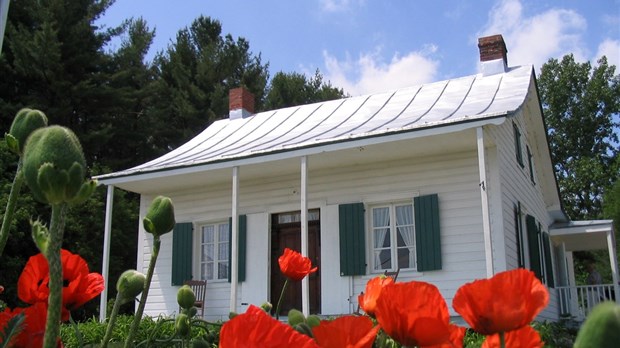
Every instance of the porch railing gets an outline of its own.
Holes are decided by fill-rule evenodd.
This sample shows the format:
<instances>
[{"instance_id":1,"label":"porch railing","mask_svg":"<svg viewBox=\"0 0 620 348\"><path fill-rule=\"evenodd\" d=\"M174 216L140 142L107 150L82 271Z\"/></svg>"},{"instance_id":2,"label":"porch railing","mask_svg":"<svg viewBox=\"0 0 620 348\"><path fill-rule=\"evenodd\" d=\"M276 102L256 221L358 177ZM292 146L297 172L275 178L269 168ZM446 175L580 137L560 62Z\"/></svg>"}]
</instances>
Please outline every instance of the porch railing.
<instances>
[{"instance_id":1,"label":"porch railing","mask_svg":"<svg viewBox=\"0 0 620 348\"><path fill-rule=\"evenodd\" d=\"M563 316L569 316L582 321L598 303L605 301L616 301L616 297L613 284L601 284L599 285L562 286L556 288L559 297L560 307L560 314Z\"/></svg>"}]
</instances>

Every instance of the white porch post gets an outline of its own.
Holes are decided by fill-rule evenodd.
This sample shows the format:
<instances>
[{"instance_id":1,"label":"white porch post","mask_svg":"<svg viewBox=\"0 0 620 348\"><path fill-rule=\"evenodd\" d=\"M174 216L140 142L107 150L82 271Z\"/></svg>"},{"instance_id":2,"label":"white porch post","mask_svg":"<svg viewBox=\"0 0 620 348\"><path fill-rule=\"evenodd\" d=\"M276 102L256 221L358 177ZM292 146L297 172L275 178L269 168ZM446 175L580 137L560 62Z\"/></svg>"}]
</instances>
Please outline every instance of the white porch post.
<instances>
[{"instance_id":1,"label":"white porch post","mask_svg":"<svg viewBox=\"0 0 620 348\"><path fill-rule=\"evenodd\" d=\"M488 189L488 183L486 173L484 138L484 131L483 127L479 127L476 129L477 133L477 139L478 161L480 184L479 182L481 197L482 215L483 231L485 250L486 270L486 274L488 278L492 277L494 274L492 244L490 222L489 205L488 201L489 201L487 189Z\"/></svg>"},{"instance_id":2,"label":"white porch post","mask_svg":"<svg viewBox=\"0 0 620 348\"><path fill-rule=\"evenodd\" d=\"M620 303L620 288L618 282L618 266L616 250L615 243L614 232L613 228L607 231L607 242L611 268L612 274L612 279L614 288L614 292L616 295L616 303Z\"/></svg>"},{"instance_id":3,"label":"white porch post","mask_svg":"<svg viewBox=\"0 0 620 348\"><path fill-rule=\"evenodd\" d=\"M113 206L114 190L114 185L108 185L107 190L106 208L104 226L104 238L102 264L102 274L104 281L104 288L101 294L100 301L100 314L99 318L101 322L104 322L106 318L108 288L111 282L109 280L109 258L110 248L111 230Z\"/></svg>"},{"instance_id":4,"label":"white porch post","mask_svg":"<svg viewBox=\"0 0 620 348\"><path fill-rule=\"evenodd\" d=\"M231 243L231 279L230 302L230 312L236 312L237 310L238 263L238 222L239 218L238 209L238 197L239 175L239 166L233 167L232 182L232 216L231 227L232 235L230 243Z\"/></svg>"},{"instance_id":5,"label":"white porch post","mask_svg":"<svg viewBox=\"0 0 620 348\"><path fill-rule=\"evenodd\" d=\"M308 257L308 221L307 190L308 160L306 155L301 158L301 236L301 255ZM307 276L302 279L302 312L305 316L309 316L309 277Z\"/></svg>"}]
</instances>

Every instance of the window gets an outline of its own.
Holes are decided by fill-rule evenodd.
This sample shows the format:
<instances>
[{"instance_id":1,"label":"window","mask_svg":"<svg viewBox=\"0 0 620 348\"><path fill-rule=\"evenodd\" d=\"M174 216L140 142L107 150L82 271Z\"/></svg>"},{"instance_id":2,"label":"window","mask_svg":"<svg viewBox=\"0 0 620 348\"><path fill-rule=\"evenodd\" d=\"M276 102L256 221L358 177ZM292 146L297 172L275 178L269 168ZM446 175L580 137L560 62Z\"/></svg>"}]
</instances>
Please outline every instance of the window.
<instances>
[{"instance_id":1,"label":"window","mask_svg":"<svg viewBox=\"0 0 620 348\"><path fill-rule=\"evenodd\" d=\"M372 229L371 233L372 253L372 271L377 273L386 270L399 269L414 269L416 266L415 233L413 211L413 206L411 203L394 204L371 207L371 223Z\"/></svg>"},{"instance_id":2,"label":"window","mask_svg":"<svg viewBox=\"0 0 620 348\"><path fill-rule=\"evenodd\" d=\"M516 159L519 165L523 168L524 166L521 142L521 133L516 123L513 123L514 137L515 147Z\"/></svg>"},{"instance_id":3,"label":"window","mask_svg":"<svg viewBox=\"0 0 620 348\"><path fill-rule=\"evenodd\" d=\"M210 224L201 226L200 247L200 269L201 279L206 280L225 280L228 278L229 260L229 223L226 222Z\"/></svg>"}]
</instances>

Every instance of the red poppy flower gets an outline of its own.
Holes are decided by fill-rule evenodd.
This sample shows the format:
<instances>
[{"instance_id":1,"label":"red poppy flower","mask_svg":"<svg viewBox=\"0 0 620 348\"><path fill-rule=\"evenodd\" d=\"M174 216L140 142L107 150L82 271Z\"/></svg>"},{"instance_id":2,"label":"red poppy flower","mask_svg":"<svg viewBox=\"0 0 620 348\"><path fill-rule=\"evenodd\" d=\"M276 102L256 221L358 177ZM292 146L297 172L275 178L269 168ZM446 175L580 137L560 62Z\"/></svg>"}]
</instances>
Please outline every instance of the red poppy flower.
<instances>
[{"instance_id":1,"label":"red poppy flower","mask_svg":"<svg viewBox=\"0 0 620 348\"><path fill-rule=\"evenodd\" d=\"M518 348L542 348L544 345L537 331L528 325L522 328L505 333L505 347ZM500 339L499 334L494 334L487 337L481 347L484 348L500 348Z\"/></svg>"},{"instance_id":2,"label":"red poppy flower","mask_svg":"<svg viewBox=\"0 0 620 348\"><path fill-rule=\"evenodd\" d=\"M239 347L252 348L274 348L285 347L308 348L317 348L319 347L313 339L296 331L290 326L274 319L268 315L265 311L251 304L246 313L238 315L223 325L220 332L220 337L219 348L235 348Z\"/></svg>"},{"instance_id":3,"label":"red poppy flower","mask_svg":"<svg viewBox=\"0 0 620 348\"><path fill-rule=\"evenodd\" d=\"M297 281L301 280L306 276L311 273L315 273L318 267L310 268L312 267L310 259L301 255L301 254L288 248L285 248L283 255L279 257L278 261L281 270L284 275L293 280Z\"/></svg>"},{"instance_id":4,"label":"red poppy flower","mask_svg":"<svg viewBox=\"0 0 620 348\"><path fill-rule=\"evenodd\" d=\"M404 346L418 346L422 347L439 346L443 344L451 344L450 337L453 329L449 323L449 313L445 301L435 286L429 283L412 281L404 283L395 283L385 286L377 299L375 313L380 326L392 338Z\"/></svg>"},{"instance_id":5,"label":"red poppy flower","mask_svg":"<svg viewBox=\"0 0 620 348\"><path fill-rule=\"evenodd\" d=\"M387 285L394 283L393 278L384 276L379 276L372 279L368 281L365 289L363 293L358 296L358 301L361 309L369 315L374 316L377 298L378 298L380 294L382 289Z\"/></svg>"},{"instance_id":6,"label":"red poppy flower","mask_svg":"<svg viewBox=\"0 0 620 348\"><path fill-rule=\"evenodd\" d=\"M100 294L104 288L104 281L102 276L97 273L90 273L86 261L78 255L63 249L61 252L61 260L63 271L64 286L63 291L63 311L62 320L68 320L69 316L69 311L76 309ZM49 270L47 261L42 254L37 254L29 259L23 271L18 280L18 297L23 301L30 304L34 304L38 302L46 302L49 295Z\"/></svg>"},{"instance_id":7,"label":"red poppy flower","mask_svg":"<svg viewBox=\"0 0 620 348\"><path fill-rule=\"evenodd\" d=\"M343 316L331 321L327 320L322 320L319 325L312 329L314 337L321 348L371 348L380 328L378 325L373 328L372 320L368 317L362 316Z\"/></svg>"},{"instance_id":8,"label":"red poppy flower","mask_svg":"<svg viewBox=\"0 0 620 348\"><path fill-rule=\"evenodd\" d=\"M515 330L528 325L542 309L546 307L549 301L549 297L547 289L536 277L533 272L523 269L517 269L500 273L489 279L477 280L471 283L466 284L459 288L453 300L453 307L474 330L482 334L487 335Z\"/></svg>"},{"instance_id":9,"label":"red poppy flower","mask_svg":"<svg viewBox=\"0 0 620 348\"><path fill-rule=\"evenodd\" d=\"M35 347L33 348L42 347L45 331L47 312L47 302L38 302L26 308L16 308L12 311L7 308L4 312L0 313L0 331L4 330L5 326L11 318L21 313L25 316L21 331L11 339L11 347L21 348L22 347ZM62 343L59 338L57 347L62 347Z\"/></svg>"}]
</instances>

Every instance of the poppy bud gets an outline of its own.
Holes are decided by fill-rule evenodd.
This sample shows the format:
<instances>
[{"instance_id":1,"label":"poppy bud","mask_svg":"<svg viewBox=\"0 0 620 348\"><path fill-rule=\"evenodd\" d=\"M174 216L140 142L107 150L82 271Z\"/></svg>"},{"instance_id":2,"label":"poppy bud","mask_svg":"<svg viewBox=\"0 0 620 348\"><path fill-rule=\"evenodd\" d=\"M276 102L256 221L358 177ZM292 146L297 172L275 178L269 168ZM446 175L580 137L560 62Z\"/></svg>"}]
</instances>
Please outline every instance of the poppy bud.
<instances>
[{"instance_id":1,"label":"poppy bud","mask_svg":"<svg viewBox=\"0 0 620 348\"><path fill-rule=\"evenodd\" d=\"M311 329L309 325L304 322L298 324L293 326L294 329L300 333L310 337L314 337Z\"/></svg>"},{"instance_id":2,"label":"poppy bud","mask_svg":"<svg viewBox=\"0 0 620 348\"><path fill-rule=\"evenodd\" d=\"M16 114L8 134L6 134L6 140L10 150L20 155L22 154L28 137L33 131L39 128L46 127L48 123L48 119L44 113L40 111L27 108L23 108Z\"/></svg>"},{"instance_id":3,"label":"poppy bud","mask_svg":"<svg viewBox=\"0 0 620 348\"><path fill-rule=\"evenodd\" d=\"M238 313L234 312L229 312L229 316L228 314L229 319L232 319L239 315Z\"/></svg>"},{"instance_id":4,"label":"poppy bud","mask_svg":"<svg viewBox=\"0 0 620 348\"><path fill-rule=\"evenodd\" d=\"M183 337L187 336L190 332L190 326L189 317L185 314L179 314L176 319L175 326L176 333L180 336Z\"/></svg>"},{"instance_id":5,"label":"poppy bud","mask_svg":"<svg viewBox=\"0 0 620 348\"><path fill-rule=\"evenodd\" d=\"M26 182L33 194L34 198L43 203L56 204L64 202L73 203L84 200L94 189L94 184L90 181L85 183L84 177L86 168L85 159L79 141L73 132L67 128L58 125L36 129L29 137L24 149L23 169Z\"/></svg>"},{"instance_id":6,"label":"poppy bud","mask_svg":"<svg viewBox=\"0 0 620 348\"><path fill-rule=\"evenodd\" d=\"M158 196L153 200L145 217L143 220L143 226L146 231L155 235L160 236L171 231L174 227L175 223L174 210L173 204L170 198L162 196Z\"/></svg>"},{"instance_id":7,"label":"poppy bud","mask_svg":"<svg viewBox=\"0 0 620 348\"><path fill-rule=\"evenodd\" d=\"M307 324L312 328L313 328L319 325L320 323L320 318L316 315L309 315L306 321Z\"/></svg>"},{"instance_id":8,"label":"poppy bud","mask_svg":"<svg viewBox=\"0 0 620 348\"><path fill-rule=\"evenodd\" d=\"M616 345L620 340L620 307L612 302L605 302L596 306L589 315L579 331L575 342L574 347L578 348L583 347L611 347Z\"/></svg>"},{"instance_id":9,"label":"poppy bud","mask_svg":"<svg viewBox=\"0 0 620 348\"><path fill-rule=\"evenodd\" d=\"M136 270L127 270L122 273L117 282L116 287L117 291L122 295L122 301L125 302L134 298L143 291L146 279L145 275L141 273Z\"/></svg>"},{"instance_id":10,"label":"poppy bud","mask_svg":"<svg viewBox=\"0 0 620 348\"><path fill-rule=\"evenodd\" d=\"M196 299L195 295L192 289L188 285L184 285L178 290L177 295L177 301L180 307L186 309L188 309L194 306Z\"/></svg>"},{"instance_id":11,"label":"poppy bud","mask_svg":"<svg viewBox=\"0 0 620 348\"><path fill-rule=\"evenodd\" d=\"M42 254L46 254L49 241L49 231L47 227L39 220L29 222L31 225L31 231L33 240Z\"/></svg>"},{"instance_id":12,"label":"poppy bud","mask_svg":"<svg viewBox=\"0 0 620 348\"><path fill-rule=\"evenodd\" d=\"M270 313L273 307L273 305L269 302L265 302L260 306L265 312Z\"/></svg>"},{"instance_id":13,"label":"poppy bud","mask_svg":"<svg viewBox=\"0 0 620 348\"><path fill-rule=\"evenodd\" d=\"M288 321L289 325L293 326L293 327L301 323L305 323L306 319L304 315L301 311L295 309L291 309L288 313Z\"/></svg>"}]
</instances>

